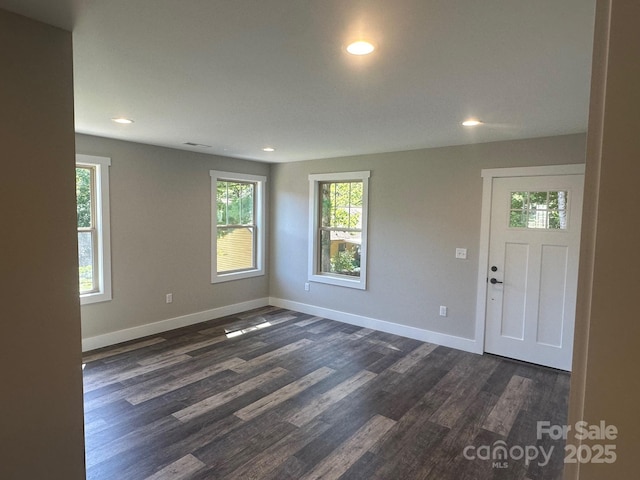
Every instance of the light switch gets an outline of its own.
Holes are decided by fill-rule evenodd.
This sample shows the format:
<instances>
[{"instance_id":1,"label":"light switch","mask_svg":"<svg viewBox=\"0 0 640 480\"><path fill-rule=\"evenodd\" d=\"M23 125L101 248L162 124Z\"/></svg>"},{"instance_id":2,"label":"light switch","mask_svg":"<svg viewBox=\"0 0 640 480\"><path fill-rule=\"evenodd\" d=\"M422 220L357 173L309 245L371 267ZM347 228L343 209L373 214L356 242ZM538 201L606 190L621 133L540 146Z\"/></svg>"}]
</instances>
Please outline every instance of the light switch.
<instances>
[{"instance_id":1,"label":"light switch","mask_svg":"<svg viewBox=\"0 0 640 480\"><path fill-rule=\"evenodd\" d=\"M455 255L457 259L466 259L467 257L467 249L465 248L456 248L456 252Z\"/></svg>"}]
</instances>

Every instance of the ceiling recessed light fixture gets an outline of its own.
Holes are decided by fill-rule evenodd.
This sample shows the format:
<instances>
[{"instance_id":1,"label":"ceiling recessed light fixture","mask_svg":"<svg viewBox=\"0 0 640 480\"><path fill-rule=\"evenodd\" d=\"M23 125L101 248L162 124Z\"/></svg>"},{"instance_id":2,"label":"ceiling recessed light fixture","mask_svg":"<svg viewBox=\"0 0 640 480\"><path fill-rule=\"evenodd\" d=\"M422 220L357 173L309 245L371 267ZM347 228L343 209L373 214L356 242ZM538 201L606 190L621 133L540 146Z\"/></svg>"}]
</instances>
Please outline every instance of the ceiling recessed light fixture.
<instances>
[{"instance_id":1,"label":"ceiling recessed light fixture","mask_svg":"<svg viewBox=\"0 0 640 480\"><path fill-rule=\"evenodd\" d=\"M367 55L371 53L375 50L375 46L372 43L362 40L349 44L346 48L347 52L353 55Z\"/></svg>"},{"instance_id":2,"label":"ceiling recessed light fixture","mask_svg":"<svg viewBox=\"0 0 640 480\"><path fill-rule=\"evenodd\" d=\"M268 147L264 147L261 149L265 152L274 152L275 150L275 148L274 147L266 146Z\"/></svg>"},{"instance_id":3,"label":"ceiling recessed light fixture","mask_svg":"<svg viewBox=\"0 0 640 480\"><path fill-rule=\"evenodd\" d=\"M111 120L116 123L123 124L130 124L134 123L134 121L130 119L122 117L118 117L116 118L112 118Z\"/></svg>"},{"instance_id":4,"label":"ceiling recessed light fixture","mask_svg":"<svg viewBox=\"0 0 640 480\"><path fill-rule=\"evenodd\" d=\"M480 121L475 119L469 119L462 122L462 125L465 126L469 127L481 125L483 122Z\"/></svg>"}]
</instances>

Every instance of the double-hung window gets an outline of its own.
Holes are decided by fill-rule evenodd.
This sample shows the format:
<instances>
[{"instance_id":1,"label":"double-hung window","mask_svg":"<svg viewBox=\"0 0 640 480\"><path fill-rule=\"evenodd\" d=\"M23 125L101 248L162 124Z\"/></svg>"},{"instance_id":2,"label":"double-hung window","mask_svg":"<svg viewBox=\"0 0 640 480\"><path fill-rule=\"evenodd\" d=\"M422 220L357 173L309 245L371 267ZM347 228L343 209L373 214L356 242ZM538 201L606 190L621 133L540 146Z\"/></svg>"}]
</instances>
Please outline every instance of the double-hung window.
<instances>
[{"instance_id":1,"label":"double-hung window","mask_svg":"<svg viewBox=\"0 0 640 480\"><path fill-rule=\"evenodd\" d=\"M79 289L81 305L111 300L110 230L109 216L109 174L110 158L78 154L76 158L76 185L77 219L79 273Z\"/></svg>"},{"instance_id":2,"label":"double-hung window","mask_svg":"<svg viewBox=\"0 0 640 480\"><path fill-rule=\"evenodd\" d=\"M324 283L362 289L366 289L367 242L368 182L370 171L327 174L313 174L309 176L310 186L310 227L309 280Z\"/></svg>"},{"instance_id":3,"label":"double-hung window","mask_svg":"<svg viewBox=\"0 0 640 480\"><path fill-rule=\"evenodd\" d=\"M264 275L265 227L265 189L266 177L261 176L218 171L211 171L212 187L212 283Z\"/></svg>"}]
</instances>

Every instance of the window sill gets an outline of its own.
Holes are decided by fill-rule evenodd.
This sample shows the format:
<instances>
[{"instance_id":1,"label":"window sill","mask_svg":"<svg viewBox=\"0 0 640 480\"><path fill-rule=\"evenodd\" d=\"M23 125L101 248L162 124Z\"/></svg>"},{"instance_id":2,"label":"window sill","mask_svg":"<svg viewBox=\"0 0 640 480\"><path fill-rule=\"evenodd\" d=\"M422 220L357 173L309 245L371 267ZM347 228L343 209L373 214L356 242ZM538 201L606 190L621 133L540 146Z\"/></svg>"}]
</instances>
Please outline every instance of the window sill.
<instances>
[{"instance_id":1,"label":"window sill","mask_svg":"<svg viewBox=\"0 0 640 480\"><path fill-rule=\"evenodd\" d=\"M256 277L260 276L264 276L264 269L257 269L255 270L237 272L225 274L215 274L210 282L213 284L226 282L243 279Z\"/></svg>"},{"instance_id":2,"label":"window sill","mask_svg":"<svg viewBox=\"0 0 640 480\"><path fill-rule=\"evenodd\" d=\"M320 274L312 274L314 275L309 275L308 280L312 282L323 283L338 286L363 290L367 289L366 288L366 281L362 278L354 277L353 279L347 276L342 275Z\"/></svg>"},{"instance_id":3,"label":"window sill","mask_svg":"<svg viewBox=\"0 0 640 480\"><path fill-rule=\"evenodd\" d=\"M102 302L111 301L112 300L111 295L103 292L99 292L95 293L84 294L80 295L80 305L82 306L90 304L98 303Z\"/></svg>"}]
</instances>

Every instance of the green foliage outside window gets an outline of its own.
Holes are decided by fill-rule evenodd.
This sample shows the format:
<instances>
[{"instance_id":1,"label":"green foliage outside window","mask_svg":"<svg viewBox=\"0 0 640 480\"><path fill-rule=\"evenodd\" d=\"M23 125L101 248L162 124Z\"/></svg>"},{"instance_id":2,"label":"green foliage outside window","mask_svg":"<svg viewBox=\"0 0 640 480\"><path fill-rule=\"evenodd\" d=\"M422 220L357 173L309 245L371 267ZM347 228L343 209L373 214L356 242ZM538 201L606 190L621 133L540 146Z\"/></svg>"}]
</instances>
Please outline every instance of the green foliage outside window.
<instances>
[{"instance_id":1,"label":"green foliage outside window","mask_svg":"<svg viewBox=\"0 0 640 480\"><path fill-rule=\"evenodd\" d=\"M350 274L354 272L358 266L356 260L353 250L348 249L337 252L331 260L331 271L336 273L345 274Z\"/></svg>"},{"instance_id":2,"label":"green foliage outside window","mask_svg":"<svg viewBox=\"0 0 640 480\"><path fill-rule=\"evenodd\" d=\"M538 192L533 192L511 192L509 227L514 228L561 229L567 229L567 205L568 191L548 191Z\"/></svg>"},{"instance_id":3,"label":"green foliage outside window","mask_svg":"<svg viewBox=\"0 0 640 480\"><path fill-rule=\"evenodd\" d=\"M95 170L90 167L76 167L76 186L78 241L79 281L79 287L80 293L84 293L94 291L96 287L96 280L94 277L94 251L93 234L91 230L94 226L92 199L92 190L94 186Z\"/></svg>"},{"instance_id":4,"label":"green foliage outside window","mask_svg":"<svg viewBox=\"0 0 640 480\"><path fill-rule=\"evenodd\" d=\"M255 184L243 182L218 181L216 195L217 226L222 227L233 225L254 225L254 196ZM228 230L224 228L217 228L217 237L219 238L227 234Z\"/></svg>"},{"instance_id":5,"label":"green foliage outside window","mask_svg":"<svg viewBox=\"0 0 640 480\"><path fill-rule=\"evenodd\" d=\"M363 186L363 182L331 182L322 184L322 226L335 228L354 229L360 228L362 207Z\"/></svg>"},{"instance_id":6,"label":"green foliage outside window","mask_svg":"<svg viewBox=\"0 0 640 480\"><path fill-rule=\"evenodd\" d=\"M91 197L92 175L92 168L76 168L76 187L77 209L77 226L80 228L90 228L92 224L91 220Z\"/></svg>"},{"instance_id":7,"label":"green foliage outside window","mask_svg":"<svg viewBox=\"0 0 640 480\"><path fill-rule=\"evenodd\" d=\"M348 275L359 275L359 257L352 247L344 248L346 242L351 242L360 237L360 231L362 227L363 181L345 181L343 182L325 182L320 185L321 204L320 219L321 228L320 241L320 272L333 273Z\"/></svg>"}]
</instances>

